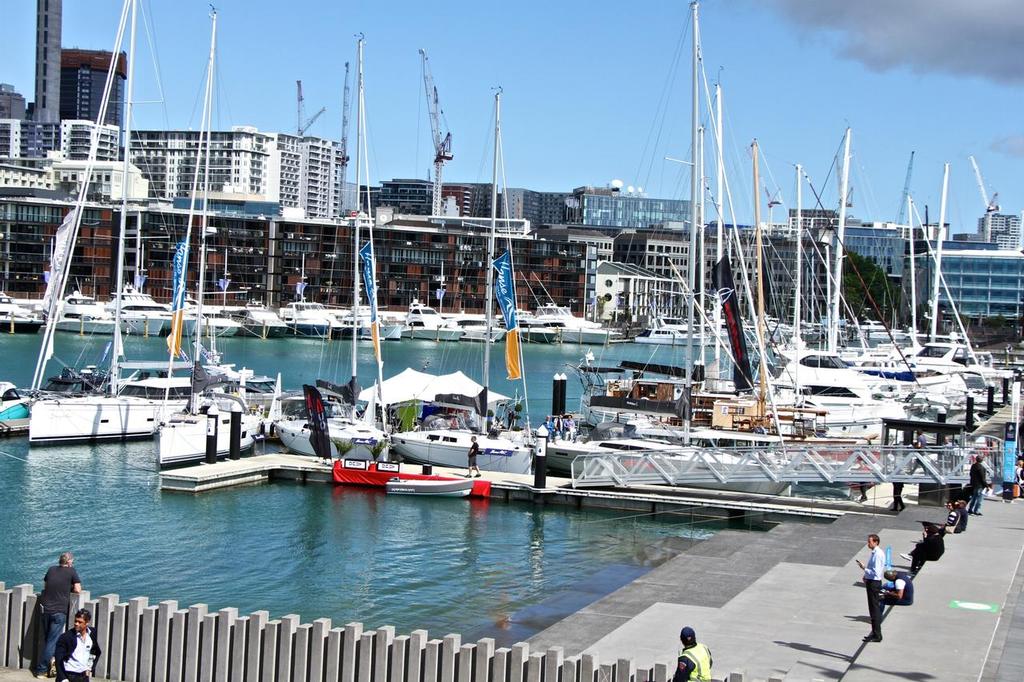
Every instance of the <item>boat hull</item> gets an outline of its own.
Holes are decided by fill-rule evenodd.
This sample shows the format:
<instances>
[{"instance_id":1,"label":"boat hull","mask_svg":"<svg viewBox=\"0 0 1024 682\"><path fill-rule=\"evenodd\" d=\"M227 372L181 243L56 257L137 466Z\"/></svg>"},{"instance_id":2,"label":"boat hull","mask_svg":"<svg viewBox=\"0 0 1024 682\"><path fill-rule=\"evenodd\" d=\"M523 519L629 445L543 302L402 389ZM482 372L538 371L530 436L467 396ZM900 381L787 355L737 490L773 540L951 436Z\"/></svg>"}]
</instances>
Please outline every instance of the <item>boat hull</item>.
<instances>
[{"instance_id":1,"label":"boat hull","mask_svg":"<svg viewBox=\"0 0 1024 682\"><path fill-rule=\"evenodd\" d=\"M434 329L420 328L404 328L401 333L402 338L409 339L427 340L436 341L460 341L464 335L463 330L457 330L441 328Z\"/></svg>"},{"instance_id":2,"label":"boat hull","mask_svg":"<svg viewBox=\"0 0 1024 682\"><path fill-rule=\"evenodd\" d=\"M142 398L131 398L106 396L60 399L40 400L33 405L29 429L29 441L31 445L125 440L151 438L156 431L160 414L164 409L165 401ZM170 412L184 410L187 400L171 400L166 403L166 410Z\"/></svg>"},{"instance_id":3,"label":"boat hull","mask_svg":"<svg viewBox=\"0 0 1024 682\"><path fill-rule=\"evenodd\" d=\"M23 334L36 334L44 324L42 320L28 319L19 319L17 316L13 318L9 317L0 317L0 333Z\"/></svg>"},{"instance_id":4,"label":"boat hull","mask_svg":"<svg viewBox=\"0 0 1024 682\"><path fill-rule=\"evenodd\" d=\"M157 463L159 467L164 468L201 461L205 458L208 421L207 415L180 415L159 426L157 433ZM230 427L231 413L223 410L218 417L217 442L217 456L222 459L230 453ZM243 414L240 444L240 451L248 451L254 446L259 426L259 419L255 415Z\"/></svg>"},{"instance_id":5,"label":"boat hull","mask_svg":"<svg viewBox=\"0 0 1024 682\"><path fill-rule=\"evenodd\" d=\"M405 459L418 463L455 468L468 468L468 451L474 434L464 431L416 431L393 435L391 448ZM477 435L480 452L477 459L478 466L482 470L506 473L529 474L532 468L532 452L527 445L503 439L495 439Z\"/></svg>"},{"instance_id":6,"label":"boat hull","mask_svg":"<svg viewBox=\"0 0 1024 682\"><path fill-rule=\"evenodd\" d=\"M89 319L82 318L78 319L67 319L61 320L56 323L55 328L58 331L74 333L81 335L88 335L109 336L113 335L114 328L114 324L113 320L107 319Z\"/></svg>"},{"instance_id":7,"label":"boat hull","mask_svg":"<svg viewBox=\"0 0 1024 682\"><path fill-rule=\"evenodd\" d=\"M375 457L372 449L384 438L383 432L361 424L345 423L339 420L329 419L328 428L331 444L331 456L336 459L341 458L373 461ZM310 431L305 421L296 419L277 422L275 430L283 445L291 452L302 455L316 456L310 441ZM350 441L353 446L351 450L341 454L335 441ZM379 454L386 454L386 449Z\"/></svg>"},{"instance_id":8,"label":"boat hull","mask_svg":"<svg viewBox=\"0 0 1024 682\"><path fill-rule=\"evenodd\" d=\"M282 324L266 325L255 323L244 323L239 331L238 335L243 336L259 338L279 338L285 336L289 331L287 325Z\"/></svg>"},{"instance_id":9,"label":"boat hull","mask_svg":"<svg viewBox=\"0 0 1024 682\"><path fill-rule=\"evenodd\" d=\"M386 494L398 494L418 496L466 497L472 493L474 482L468 478L464 480L397 480L389 481L385 484Z\"/></svg>"}]
</instances>

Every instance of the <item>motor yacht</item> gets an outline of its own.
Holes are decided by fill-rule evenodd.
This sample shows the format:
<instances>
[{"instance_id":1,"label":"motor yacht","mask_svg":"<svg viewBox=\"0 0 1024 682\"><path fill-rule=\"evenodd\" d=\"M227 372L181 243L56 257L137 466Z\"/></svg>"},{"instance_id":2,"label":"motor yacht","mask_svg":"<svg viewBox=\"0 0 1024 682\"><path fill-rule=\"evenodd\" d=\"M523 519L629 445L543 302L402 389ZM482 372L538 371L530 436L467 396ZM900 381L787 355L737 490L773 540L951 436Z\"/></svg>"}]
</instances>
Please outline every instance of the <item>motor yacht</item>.
<instances>
[{"instance_id":1,"label":"motor yacht","mask_svg":"<svg viewBox=\"0 0 1024 682\"><path fill-rule=\"evenodd\" d=\"M440 341L459 341L466 333L462 330L446 326L446 320L434 309L415 300L410 305L406 317L402 337L407 338Z\"/></svg>"},{"instance_id":2,"label":"motor yacht","mask_svg":"<svg viewBox=\"0 0 1024 682\"><path fill-rule=\"evenodd\" d=\"M36 334L44 322L43 318L39 315L28 310L19 305L9 296L5 292L0 292L0 333L19 333Z\"/></svg>"}]
</instances>

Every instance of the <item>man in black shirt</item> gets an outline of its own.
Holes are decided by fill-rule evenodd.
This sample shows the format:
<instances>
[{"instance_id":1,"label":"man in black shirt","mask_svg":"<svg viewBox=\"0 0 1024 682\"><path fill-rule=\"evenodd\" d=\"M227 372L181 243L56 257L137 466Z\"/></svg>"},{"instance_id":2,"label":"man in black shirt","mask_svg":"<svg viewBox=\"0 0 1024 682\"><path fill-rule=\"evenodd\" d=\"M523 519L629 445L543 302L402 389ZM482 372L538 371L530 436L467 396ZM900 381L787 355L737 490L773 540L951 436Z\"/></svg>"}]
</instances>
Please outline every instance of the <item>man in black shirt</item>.
<instances>
[{"instance_id":1,"label":"man in black shirt","mask_svg":"<svg viewBox=\"0 0 1024 682\"><path fill-rule=\"evenodd\" d=\"M66 630L68 612L70 608L70 594L81 592L81 580L73 566L74 558L71 552L65 552L60 555L58 565L50 567L44 577L44 588L39 598L44 639L44 647L33 671L33 677L43 677L48 672L58 638Z\"/></svg>"},{"instance_id":2,"label":"man in black shirt","mask_svg":"<svg viewBox=\"0 0 1024 682\"><path fill-rule=\"evenodd\" d=\"M976 458L970 469L970 477L971 495L970 502L967 509L969 514L981 516L981 507L985 490L989 487L986 479L987 475L983 462L985 456L979 454Z\"/></svg>"}]
</instances>

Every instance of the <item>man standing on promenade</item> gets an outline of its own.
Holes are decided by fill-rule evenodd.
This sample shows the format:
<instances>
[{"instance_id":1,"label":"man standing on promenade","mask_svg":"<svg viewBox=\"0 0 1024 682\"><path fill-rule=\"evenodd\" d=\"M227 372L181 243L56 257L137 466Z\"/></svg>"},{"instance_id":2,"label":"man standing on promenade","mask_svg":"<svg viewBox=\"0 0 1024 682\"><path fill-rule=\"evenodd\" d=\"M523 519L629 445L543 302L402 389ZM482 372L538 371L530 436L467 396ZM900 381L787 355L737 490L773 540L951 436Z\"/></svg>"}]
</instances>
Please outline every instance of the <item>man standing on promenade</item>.
<instances>
[{"instance_id":1,"label":"man standing on promenade","mask_svg":"<svg viewBox=\"0 0 1024 682\"><path fill-rule=\"evenodd\" d=\"M988 484L986 478L986 471L983 463L984 455L978 454L970 469L970 477L971 495L970 502L968 506L968 513L971 514L981 516L981 507L985 490Z\"/></svg>"},{"instance_id":2,"label":"man standing on promenade","mask_svg":"<svg viewBox=\"0 0 1024 682\"><path fill-rule=\"evenodd\" d=\"M867 596L868 607L872 628L871 633L862 640L866 642L882 642L881 621L881 582L885 568L884 552L880 549L880 537L876 534L870 534L867 539L867 546L871 552L867 565L857 559L858 566L864 571L863 575Z\"/></svg>"},{"instance_id":3,"label":"man standing on promenade","mask_svg":"<svg viewBox=\"0 0 1024 682\"><path fill-rule=\"evenodd\" d=\"M91 615L87 609L79 609L75 614L73 630L64 633L59 637L56 648L56 673L58 682L89 682L95 670L96 663L101 653L101 649L97 641L96 629L89 626Z\"/></svg>"},{"instance_id":4,"label":"man standing on promenade","mask_svg":"<svg viewBox=\"0 0 1024 682\"><path fill-rule=\"evenodd\" d=\"M475 472L475 477L480 477L481 473L477 464L477 459L480 449L476 436L471 437L471 445L467 455L468 459L468 468L467 477L473 477Z\"/></svg>"},{"instance_id":5,"label":"man standing on promenade","mask_svg":"<svg viewBox=\"0 0 1024 682\"><path fill-rule=\"evenodd\" d=\"M60 555L58 565L50 567L44 577L44 588L39 600L44 637L44 644L42 652L33 671L34 677L42 677L48 672L58 638L66 629L71 593L81 593L81 581L73 566L74 558L72 552L65 552Z\"/></svg>"},{"instance_id":6,"label":"man standing on promenade","mask_svg":"<svg viewBox=\"0 0 1024 682\"><path fill-rule=\"evenodd\" d=\"M713 662L710 650L703 644L697 642L694 629L688 626L681 629L680 639L683 646L678 657L677 668L673 678L673 682L687 682L692 680L707 681L712 680L711 673Z\"/></svg>"}]
</instances>

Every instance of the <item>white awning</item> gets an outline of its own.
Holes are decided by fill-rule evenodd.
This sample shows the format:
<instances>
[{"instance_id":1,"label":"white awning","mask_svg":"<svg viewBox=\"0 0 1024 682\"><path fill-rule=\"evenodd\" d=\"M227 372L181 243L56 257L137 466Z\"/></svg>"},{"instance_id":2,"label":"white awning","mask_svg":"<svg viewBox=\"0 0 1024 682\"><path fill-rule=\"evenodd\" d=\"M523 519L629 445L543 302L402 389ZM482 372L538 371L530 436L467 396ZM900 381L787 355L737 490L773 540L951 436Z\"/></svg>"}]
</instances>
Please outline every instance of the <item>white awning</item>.
<instances>
[{"instance_id":1,"label":"white awning","mask_svg":"<svg viewBox=\"0 0 1024 682\"><path fill-rule=\"evenodd\" d=\"M382 402L386 405L415 401L433 402L438 394L458 394L473 397L478 395L484 387L460 371L453 373L439 376L421 372L408 368L399 374L384 381L382 385ZM374 398L377 388L376 383L360 392L358 400L367 402ZM509 400L507 396L489 390L488 397L488 405L493 407L497 403Z\"/></svg>"}]
</instances>

